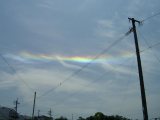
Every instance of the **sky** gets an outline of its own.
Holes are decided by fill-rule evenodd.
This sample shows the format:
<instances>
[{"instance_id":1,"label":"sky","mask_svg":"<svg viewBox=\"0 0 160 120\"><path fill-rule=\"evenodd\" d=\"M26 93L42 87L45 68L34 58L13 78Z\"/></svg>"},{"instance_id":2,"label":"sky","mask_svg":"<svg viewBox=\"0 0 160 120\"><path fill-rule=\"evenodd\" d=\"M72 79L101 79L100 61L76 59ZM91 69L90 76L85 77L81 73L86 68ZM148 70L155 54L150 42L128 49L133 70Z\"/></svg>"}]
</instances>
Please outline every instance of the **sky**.
<instances>
[{"instance_id":1,"label":"sky","mask_svg":"<svg viewBox=\"0 0 160 120\"><path fill-rule=\"evenodd\" d=\"M160 15L149 18L159 12L160 0L83 0L0 0L0 87L0 105L3 106L14 108L13 102L18 98L20 103L18 106L18 113L25 115L31 115L33 102L34 92L37 93L35 116L40 109L40 114L46 115L51 108L53 117L64 116L71 119L73 113L74 120L80 116L85 117L95 114L97 112L102 112L107 115L120 115L134 119L143 119L138 72L133 34L125 35L133 25L129 22L128 17L134 18L142 22L141 26L136 23L140 50L146 95L149 118L160 117L160 94L159 90L160 86L160 68L160 57L159 53L160 47L159 43L160 33Z\"/></svg>"}]
</instances>

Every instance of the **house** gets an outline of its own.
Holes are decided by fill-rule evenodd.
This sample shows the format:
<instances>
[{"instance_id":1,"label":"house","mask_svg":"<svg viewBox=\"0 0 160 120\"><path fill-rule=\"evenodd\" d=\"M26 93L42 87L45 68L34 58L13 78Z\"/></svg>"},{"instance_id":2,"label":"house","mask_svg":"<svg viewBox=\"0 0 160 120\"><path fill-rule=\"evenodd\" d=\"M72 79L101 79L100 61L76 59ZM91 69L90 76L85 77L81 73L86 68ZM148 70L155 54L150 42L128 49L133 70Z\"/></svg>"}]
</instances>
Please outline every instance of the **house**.
<instances>
[{"instance_id":1,"label":"house","mask_svg":"<svg viewBox=\"0 0 160 120\"><path fill-rule=\"evenodd\" d=\"M18 113L13 109L5 107L0 106L0 120L16 120L18 117Z\"/></svg>"}]
</instances>

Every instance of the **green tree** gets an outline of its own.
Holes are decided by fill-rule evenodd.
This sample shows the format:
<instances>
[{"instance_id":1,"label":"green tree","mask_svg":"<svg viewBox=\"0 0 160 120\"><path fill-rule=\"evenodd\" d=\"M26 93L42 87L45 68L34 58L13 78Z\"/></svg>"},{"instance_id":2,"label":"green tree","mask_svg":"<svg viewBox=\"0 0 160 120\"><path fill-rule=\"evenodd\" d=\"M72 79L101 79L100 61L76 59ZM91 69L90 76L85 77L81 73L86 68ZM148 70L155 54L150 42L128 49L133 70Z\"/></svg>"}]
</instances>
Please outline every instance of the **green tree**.
<instances>
[{"instance_id":1,"label":"green tree","mask_svg":"<svg viewBox=\"0 0 160 120\"><path fill-rule=\"evenodd\" d=\"M85 118L81 117L80 117L76 120L87 120Z\"/></svg>"},{"instance_id":2,"label":"green tree","mask_svg":"<svg viewBox=\"0 0 160 120\"><path fill-rule=\"evenodd\" d=\"M99 112L97 112L96 114L95 112L94 119L95 120L104 120L105 119L105 115L103 113Z\"/></svg>"},{"instance_id":3,"label":"green tree","mask_svg":"<svg viewBox=\"0 0 160 120\"><path fill-rule=\"evenodd\" d=\"M94 116L89 116L91 117L87 117L86 120L94 120Z\"/></svg>"},{"instance_id":4,"label":"green tree","mask_svg":"<svg viewBox=\"0 0 160 120\"><path fill-rule=\"evenodd\" d=\"M59 118L54 119L56 120L68 120L68 119L62 116Z\"/></svg>"},{"instance_id":5,"label":"green tree","mask_svg":"<svg viewBox=\"0 0 160 120\"><path fill-rule=\"evenodd\" d=\"M117 115L113 116L114 115L110 116L104 115L103 113L99 112L98 112L96 113L94 114L96 115L88 117L85 119L84 118L82 119L82 117L78 117L80 118L78 120L129 120L131 120L122 116Z\"/></svg>"}]
</instances>

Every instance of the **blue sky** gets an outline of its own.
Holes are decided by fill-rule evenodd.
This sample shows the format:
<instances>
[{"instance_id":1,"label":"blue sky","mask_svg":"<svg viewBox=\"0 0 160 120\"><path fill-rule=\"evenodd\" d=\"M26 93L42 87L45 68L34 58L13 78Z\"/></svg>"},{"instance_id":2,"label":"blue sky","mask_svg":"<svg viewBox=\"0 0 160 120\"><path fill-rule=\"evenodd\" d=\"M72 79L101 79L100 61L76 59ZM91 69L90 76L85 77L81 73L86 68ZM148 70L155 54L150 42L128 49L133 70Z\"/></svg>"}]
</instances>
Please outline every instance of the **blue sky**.
<instances>
[{"instance_id":1,"label":"blue sky","mask_svg":"<svg viewBox=\"0 0 160 120\"><path fill-rule=\"evenodd\" d=\"M31 115L34 91L38 92L37 93L36 112L39 108L41 114L47 114L47 111L51 108L55 117L63 115L70 118L73 113L75 118L81 116L85 117L93 114L99 111L107 115L116 114L131 118L142 118L142 109L135 51L133 34L125 36L123 40L119 40L129 29L131 25L128 20L128 17L134 17L135 19L142 20L159 12L160 0L136 0L132 1L126 0L42 0L0 0L0 52L1 56L0 61L0 105L5 106L14 107L13 101L19 98L20 103L18 110L21 114ZM160 34L159 23L160 15L147 20L140 26L137 25L137 32L139 40L140 50L145 50L141 54L144 77L149 117L152 118L159 116L160 107L159 103L160 99L159 88L160 84L159 77L160 57L159 52L160 46L155 46L149 49L146 48L159 42ZM116 40L120 41L103 54L99 54L103 50L108 48ZM77 70L81 70L78 74L71 76ZM99 55L97 59L92 61L97 55ZM85 65L88 65L83 69L81 68Z\"/></svg>"}]
</instances>

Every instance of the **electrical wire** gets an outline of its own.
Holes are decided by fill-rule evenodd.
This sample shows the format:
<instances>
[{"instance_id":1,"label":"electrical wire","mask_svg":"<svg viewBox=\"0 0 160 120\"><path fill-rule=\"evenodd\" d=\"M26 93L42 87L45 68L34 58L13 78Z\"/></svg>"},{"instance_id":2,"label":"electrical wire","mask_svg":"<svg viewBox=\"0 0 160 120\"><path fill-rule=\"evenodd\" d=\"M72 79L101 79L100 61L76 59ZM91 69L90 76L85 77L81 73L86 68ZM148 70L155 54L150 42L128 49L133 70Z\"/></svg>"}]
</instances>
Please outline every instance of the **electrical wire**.
<instances>
[{"instance_id":1,"label":"electrical wire","mask_svg":"<svg viewBox=\"0 0 160 120\"><path fill-rule=\"evenodd\" d=\"M149 44L145 38L140 31L138 31L140 35L141 36L148 47L147 49L150 49L154 56L160 64L160 60L158 56L153 52L152 48L160 44L160 42L155 44L151 46ZM144 51L144 50L143 49L143 51Z\"/></svg>"},{"instance_id":2,"label":"electrical wire","mask_svg":"<svg viewBox=\"0 0 160 120\"><path fill-rule=\"evenodd\" d=\"M84 86L82 87L86 87L85 88L91 85L92 84L96 83L98 81L106 76L106 74L110 73L111 71L111 70L109 71L105 72L102 74L97 78L91 82L87 84ZM65 101L69 98L71 98L73 96L78 95L76 94L80 91L75 91L77 92L74 92L68 96L64 98L63 99L59 104L63 103ZM129 63L127 62L131 59L129 57L128 59L124 61L120 64L118 65L120 66L125 64L123 63ZM117 71L117 68L119 67L114 67L112 70L113 71ZM52 106L57 106L58 104L56 103Z\"/></svg>"},{"instance_id":3,"label":"electrical wire","mask_svg":"<svg viewBox=\"0 0 160 120\"><path fill-rule=\"evenodd\" d=\"M157 43L152 45L150 45L150 46L148 45L148 47L143 50L140 51L140 53L146 52L148 50L154 47L155 47L157 46L160 45L160 42ZM54 88L50 89L50 91L45 92L45 93L38 97L37 98L40 98L52 91L56 90L58 87L60 87L62 84L60 84ZM103 74L98 78L91 83L90 83L85 86L86 87L89 86L90 84L95 83L96 81L104 77L104 75L106 75L107 74L107 72L104 73L104 74ZM72 75L72 78L74 74L76 75L78 73L82 71L82 68L84 69L85 67L87 67L88 65L91 64L91 63L86 64L87 66L82 66L82 68L80 70L78 70L78 72L76 71L76 74L75 74L75 71L74 74L71 74ZM97 59L99 56L102 55L102 53L104 54L105 53L104 51L105 51L106 49L101 52L101 54L99 54L93 60L89 62L92 62ZM27 105L28 102L31 102L32 100L30 100L24 103L24 104L21 104L21 106L20 107L26 106L25 105ZM71 94L70 97L73 96L76 94L76 92ZM135 53L132 53L132 55L135 55ZM129 35L129 34L125 34L125 35ZM116 68L115 68L115 71L116 71ZM66 79L69 80L69 78ZM122 64L120 64L121 66ZM69 77L71 77L70 75ZM66 80L65 78L64 80ZM66 100L66 99L63 99ZM80 70L81 70L81 71ZM65 81L64 81L65 82Z\"/></svg>"},{"instance_id":4,"label":"electrical wire","mask_svg":"<svg viewBox=\"0 0 160 120\"><path fill-rule=\"evenodd\" d=\"M29 89L29 90L33 91L35 90L31 87L30 86L27 82L23 79L22 78L17 72L15 68L8 62L4 56L0 53L0 56L5 63L7 64L10 69L11 71L12 69L12 72L16 74L16 75L19 79L20 80L24 83L24 85L28 87Z\"/></svg>"},{"instance_id":5,"label":"electrical wire","mask_svg":"<svg viewBox=\"0 0 160 120\"><path fill-rule=\"evenodd\" d=\"M160 42L152 45L149 45L147 41L145 40L146 43L148 47L145 49L139 52L141 53L146 51L160 44ZM110 72L111 71L107 72L104 73L99 77L95 80L84 86L84 87L88 87L89 85L94 83L103 78L106 74ZM64 102L69 98L77 94L79 92L75 92L70 95L64 98L59 104L62 104ZM52 106L57 106L58 104L56 103ZM113 70L116 71L116 68ZM119 65L124 65L122 64L121 64ZM133 52L133 54L134 54L134 53ZM157 58L157 57L156 56L156 58ZM159 59L158 58L158 60L159 60ZM125 62L126 64L126 61Z\"/></svg>"},{"instance_id":6,"label":"electrical wire","mask_svg":"<svg viewBox=\"0 0 160 120\"><path fill-rule=\"evenodd\" d=\"M97 78L91 82L83 86L83 87L87 88L86 87L90 86L90 85L95 83L106 76L106 74L110 73L110 72L114 71L116 72L118 68L119 65L120 66L121 66L127 63L128 63L131 58L127 58L126 60L121 63L117 66L115 67L113 67L112 71L111 70L103 73L104 74L102 74ZM61 100L60 102L58 101L60 103L56 103L53 105L54 107L59 105L60 104L61 104L67 100L67 99L72 97L78 94L79 91L75 91L77 92L74 92ZM130 53L134 56L136 55L134 53ZM128 33L128 35L129 35L129 34ZM126 96L125 95L125 97L126 97Z\"/></svg>"},{"instance_id":7,"label":"electrical wire","mask_svg":"<svg viewBox=\"0 0 160 120\"><path fill-rule=\"evenodd\" d=\"M146 18L141 21L143 24L143 22L148 20L159 15L160 15L160 12L158 12Z\"/></svg>"},{"instance_id":8,"label":"electrical wire","mask_svg":"<svg viewBox=\"0 0 160 120\"><path fill-rule=\"evenodd\" d=\"M121 66L125 64L123 63L127 64L125 63L129 63L127 62L132 58L129 58L127 59L121 63L116 67L113 67L112 71L111 70L103 73L104 74L102 74L97 78L91 82L83 86L83 87L87 87L90 86L90 85L95 83L106 76L106 74L110 73L110 72L115 71L116 72L118 68L118 66ZM53 107L54 105L54 107L59 105L60 104L61 104L67 100L68 99L78 94L79 91L75 91L77 92L74 92L61 100L62 101L57 101L60 103L54 103ZM132 55L135 55L133 52Z\"/></svg>"},{"instance_id":9,"label":"electrical wire","mask_svg":"<svg viewBox=\"0 0 160 120\"><path fill-rule=\"evenodd\" d=\"M124 39L127 35L129 35L127 31L127 34L124 35L115 41L111 44L105 49L103 50L98 54L89 62L82 66L81 68L74 72L61 82L60 83L60 84L53 88L52 88L44 93L40 96L37 98L40 98L44 96L45 96L51 92L56 90L58 88L64 83L72 78L78 74L86 68L91 64L98 58L109 50L114 46Z\"/></svg>"},{"instance_id":10,"label":"electrical wire","mask_svg":"<svg viewBox=\"0 0 160 120\"><path fill-rule=\"evenodd\" d=\"M154 47L158 46L159 44L160 46L160 42L159 42L157 43L156 43L152 45L151 45L144 49L139 52L144 53L142 52L146 51L153 48Z\"/></svg>"},{"instance_id":11,"label":"electrical wire","mask_svg":"<svg viewBox=\"0 0 160 120\"><path fill-rule=\"evenodd\" d=\"M79 73L85 68L87 67L94 61L108 50L119 42L125 38L123 37L121 37L121 38L117 40L113 43L107 48L102 51L93 58L90 62L86 64L76 71L71 74L70 76L63 80L64 81L60 83L60 84L53 88L49 90L40 96L37 97L37 99L38 99L46 95L60 87L63 83L69 80L73 77ZM98 80L104 77L105 73L106 74L108 73L106 72L103 74L98 78L85 86L83 87L86 87L93 83L94 83ZM28 105L26 104L30 102L33 100L30 100L26 102L22 104L21 103L21 107L26 106L24 105ZM72 96L76 94L76 91L75 93L73 93L69 96ZM124 35L127 36L129 35L129 32L128 32Z\"/></svg>"},{"instance_id":12,"label":"electrical wire","mask_svg":"<svg viewBox=\"0 0 160 120\"><path fill-rule=\"evenodd\" d=\"M84 87L87 87L91 85L92 84L93 84L101 79L105 76L107 75L105 74L107 74L112 71L107 71L109 72L105 72L101 75L99 76L101 77L99 77L93 81L85 85ZM70 95L62 99L63 100L58 103L54 103L54 105L51 105L55 107L55 106L59 106L58 105L63 103L68 99L76 95L77 95L78 92L75 92ZM118 65L124 65L124 63L129 63L127 62L131 59L129 57L127 60L120 64ZM116 66L116 69L115 67L113 71L117 71L118 66L117 68ZM126 96L122 99L125 99L126 101ZM134 53L131 54L136 55ZM137 114L136 112L135 114ZM132 115L134 115L133 113Z\"/></svg>"},{"instance_id":13,"label":"electrical wire","mask_svg":"<svg viewBox=\"0 0 160 120\"><path fill-rule=\"evenodd\" d=\"M90 86L90 85L95 83L99 80L103 78L104 76L110 72L112 71L110 71L106 71L108 72L105 72L98 77L98 78L87 84L82 87L86 87ZM79 92L77 91L75 92L74 92L70 95L64 98L60 103L63 103L66 99L71 97L77 94ZM128 59L119 64L119 66L125 65L123 64L125 63L129 63L127 62L131 59L129 57ZM34 100L30 100L26 102L20 105L22 106L19 107L23 107L27 105L27 103L28 103ZM113 71L117 71L117 67L113 67L112 72ZM57 106L58 104L57 103L54 105L52 106ZM132 55L135 55L133 52Z\"/></svg>"},{"instance_id":14,"label":"electrical wire","mask_svg":"<svg viewBox=\"0 0 160 120\"><path fill-rule=\"evenodd\" d=\"M105 49L103 50L98 54L89 62L82 66L81 68L74 72L69 76L61 82L56 87L52 88L41 95L36 98L38 99L42 97L45 96L51 92L54 91L67 81L71 79L73 77L80 73L80 72L91 64L98 58L103 54L106 52L121 41L122 40L131 33L130 29L128 32L123 35L125 36L123 36L118 39ZM28 104L26 103L33 101L31 100L28 101L23 104L22 103L20 107L22 107L26 105Z\"/></svg>"},{"instance_id":15,"label":"electrical wire","mask_svg":"<svg viewBox=\"0 0 160 120\"><path fill-rule=\"evenodd\" d=\"M74 72L69 76L61 82L56 87L52 88L41 95L36 98L38 99L42 97L45 96L51 92L56 90L58 88L65 82L69 80L73 77L79 73L84 69L94 62L94 61L110 49L121 41L133 31L130 30L121 37L114 42L105 49L103 50L98 54L89 62L81 67L81 68ZM31 100L28 101L23 104L21 104L21 108L22 107L26 105L28 104L26 103L33 101Z\"/></svg>"},{"instance_id":16,"label":"electrical wire","mask_svg":"<svg viewBox=\"0 0 160 120\"><path fill-rule=\"evenodd\" d=\"M89 66L88 65L89 65L101 55L105 53L106 51L107 50L109 49L105 49L105 51L104 49L101 53L100 51L100 55L99 53L94 59L90 61L91 62L86 64L86 65L82 66L82 68L81 68L77 71L76 71L67 78L63 80L63 83L68 80L70 80L68 79L74 76L80 72L85 68ZM159 45L160 45L160 42L157 43L149 46L148 44L148 47L143 50L140 51L140 53L146 52L148 50ZM40 98L44 96L52 91L56 90L56 89L62 85L63 84L60 84L55 87L46 92L40 96L36 98ZM26 105L28 104L26 103L33 101L31 100L28 101L23 104L22 103L20 107L22 107ZM97 81L99 79L103 78L103 75L97 79L93 81L93 83ZM74 93L69 96L72 96L76 94L77 93ZM125 34L126 36L130 34L127 34L129 33ZM135 53L132 53L132 55L135 55ZM86 87L89 86L87 83ZM113 44L109 45L112 46L113 46ZM114 43L116 42L116 44L117 44L116 40ZM105 72L104 75L106 74ZM109 48L111 48L110 46Z\"/></svg>"}]
</instances>

